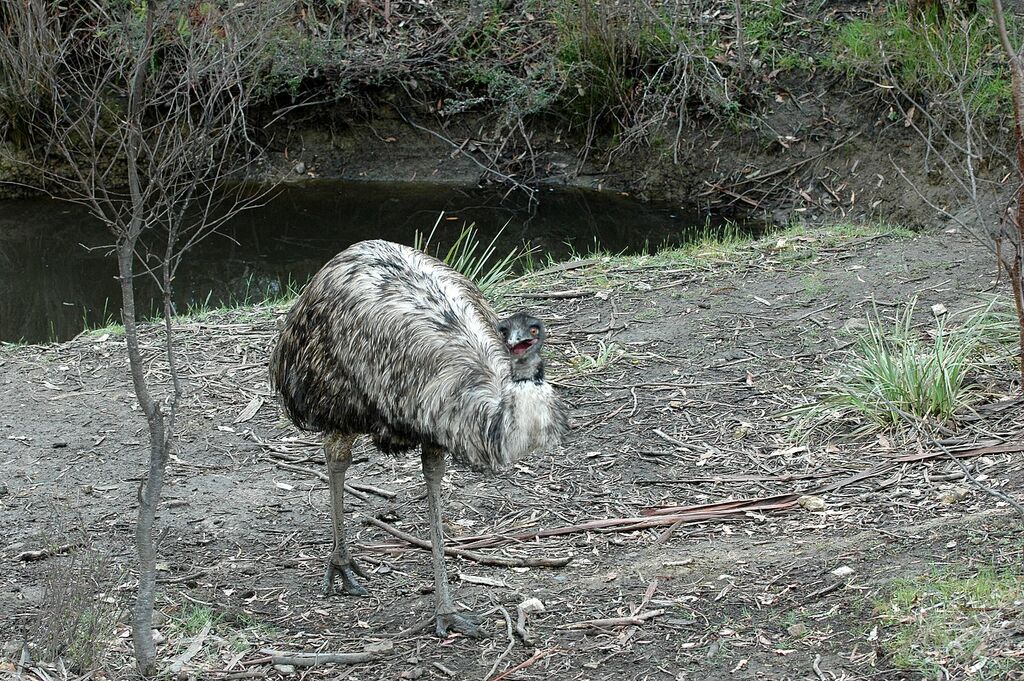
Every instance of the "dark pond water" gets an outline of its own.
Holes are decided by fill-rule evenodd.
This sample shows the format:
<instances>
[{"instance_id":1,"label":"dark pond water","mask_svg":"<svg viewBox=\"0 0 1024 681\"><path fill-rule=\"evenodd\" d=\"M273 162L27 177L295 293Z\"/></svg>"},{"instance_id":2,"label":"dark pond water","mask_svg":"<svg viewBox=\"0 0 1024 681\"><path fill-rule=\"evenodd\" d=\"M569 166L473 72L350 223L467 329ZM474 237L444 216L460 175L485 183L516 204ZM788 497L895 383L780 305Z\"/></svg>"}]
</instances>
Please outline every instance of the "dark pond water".
<instances>
[{"instance_id":1,"label":"dark pond water","mask_svg":"<svg viewBox=\"0 0 1024 681\"><path fill-rule=\"evenodd\" d=\"M609 251L637 252L647 246L682 243L708 228L722 227L725 220L675 208L641 203L619 194L566 189L539 191L539 203L530 209L523 199L481 189L428 185L323 181L282 187L265 206L241 214L191 251L178 273L175 296L179 312L198 305L253 301L280 293L290 283L303 283L332 256L355 241L376 237L411 244L417 229L428 234L441 212L445 213L433 241L443 246L451 243L465 223L474 223L486 239L503 229L499 252L529 241L543 254L565 257L573 250L584 253L596 242ZM84 329L118 320L119 287L115 279L116 262L103 247L112 237L81 207L50 199L0 201L0 341L44 342L71 338ZM156 310L155 291L142 285L139 311Z\"/></svg>"}]
</instances>

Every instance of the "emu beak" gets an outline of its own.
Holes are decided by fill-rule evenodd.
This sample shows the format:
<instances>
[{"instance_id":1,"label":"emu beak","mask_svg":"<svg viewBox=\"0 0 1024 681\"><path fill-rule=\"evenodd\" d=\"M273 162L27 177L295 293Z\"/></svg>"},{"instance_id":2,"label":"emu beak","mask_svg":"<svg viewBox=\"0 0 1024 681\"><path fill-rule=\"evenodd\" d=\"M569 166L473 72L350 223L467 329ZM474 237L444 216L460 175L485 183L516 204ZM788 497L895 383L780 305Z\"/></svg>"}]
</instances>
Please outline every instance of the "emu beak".
<instances>
[{"instance_id":1,"label":"emu beak","mask_svg":"<svg viewBox=\"0 0 1024 681\"><path fill-rule=\"evenodd\" d=\"M537 339L528 335L512 332L507 341L508 350L514 356L520 356L524 354L537 343Z\"/></svg>"}]
</instances>

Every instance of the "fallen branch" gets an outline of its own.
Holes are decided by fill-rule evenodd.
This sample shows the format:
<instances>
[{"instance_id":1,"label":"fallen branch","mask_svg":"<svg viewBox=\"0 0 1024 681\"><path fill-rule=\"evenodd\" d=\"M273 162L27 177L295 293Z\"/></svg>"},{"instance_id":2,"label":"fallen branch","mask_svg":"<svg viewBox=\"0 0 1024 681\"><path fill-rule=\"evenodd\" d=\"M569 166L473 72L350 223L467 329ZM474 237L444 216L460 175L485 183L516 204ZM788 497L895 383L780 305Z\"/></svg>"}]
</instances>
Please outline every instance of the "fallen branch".
<instances>
[{"instance_id":1,"label":"fallen branch","mask_svg":"<svg viewBox=\"0 0 1024 681\"><path fill-rule=\"evenodd\" d=\"M393 649L393 645L389 640L367 647L363 652L349 653L321 653L285 652L272 649L261 649L260 652L268 657L248 662L247 665L260 664L289 665L299 667L312 667L330 664L356 664L368 662L378 658L389 652Z\"/></svg>"},{"instance_id":2,"label":"fallen branch","mask_svg":"<svg viewBox=\"0 0 1024 681\"><path fill-rule=\"evenodd\" d=\"M444 551L445 555L460 557L482 564L505 567L563 567L572 561L572 556L556 558L515 558L492 556L452 547L445 547ZM402 531L378 519L365 516L364 521L368 524L375 526L412 545L428 551L432 549L431 542Z\"/></svg>"},{"instance_id":3,"label":"fallen branch","mask_svg":"<svg viewBox=\"0 0 1024 681\"><path fill-rule=\"evenodd\" d=\"M655 609L631 616L612 618L588 620L559 626L559 629L573 630L591 628L606 628L626 626L638 626L648 620L666 613L664 609Z\"/></svg>"},{"instance_id":4,"label":"fallen branch","mask_svg":"<svg viewBox=\"0 0 1024 681\"><path fill-rule=\"evenodd\" d=\"M502 681L513 674L529 667L544 658L561 650L557 647L544 650L539 650L529 659L493 678L489 681Z\"/></svg>"},{"instance_id":5,"label":"fallen branch","mask_svg":"<svg viewBox=\"0 0 1024 681\"><path fill-rule=\"evenodd\" d=\"M508 293L507 296L530 299L564 299L588 297L592 295L592 291L578 290L569 290L567 291L558 291L531 293Z\"/></svg>"},{"instance_id":6,"label":"fallen branch","mask_svg":"<svg viewBox=\"0 0 1024 681\"><path fill-rule=\"evenodd\" d=\"M514 279L513 282L541 276L558 272L562 272L589 266L600 263L602 258L589 258L580 260L572 260L565 262L556 264L538 271L528 273Z\"/></svg>"},{"instance_id":7,"label":"fallen branch","mask_svg":"<svg viewBox=\"0 0 1024 681\"><path fill-rule=\"evenodd\" d=\"M483 678L485 681L493 676L502 660L510 653L515 644L515 639L513 633L513 627L511 617L506 608L500 605L497 605L485 614L485 616L491 612L501 612L506 622L506 635L508 640L508 644L502 653L497 656L489 672Z\"/></svg>"},{"instance_id":8,"label":"fallen branch","mask_svg":"<svg viewBox=\"0 0 1024 681\"><path fill-rule=\"evenodd\" d=\"M279 460L275 457L274 465L284 469L309 475L316 477L325 482L329 483L329 477L325 472ZM346 481L344 488L346 493L361 501L365 501L367 497L365 493L356 488L350 483Z\"/></svg>"},{"instance_id":9,"label":"fallen branch","mask_svg":"<svg viewBox=\"0 0 1024 681\"><path fill-rule=\"evenodd\" d=\"M919 462L948 456L958 459L998 453L1010 453L1024 451L1024 443L987 446L953 452L935 443L945 451L915 453L887 459L872 467L825 486L799 494L793 493L761 498L740 499L693 506L671 506L644 509L639 516L599 519L573 525L547 529L533 529L512 533L477 535L456 540L460 545L460 549L450 549L454 552L474 548L493 548L513 543L586 532L626 532L664 526L677 526L683 523L692 523L745 515L751 512L778 511L788 510L796 506L799 498L807 494L822 494L836 491L855 483L890 472L902 464Z\"/></svg>"},{"instance_id":10,"label":"fallen branch","mask_svg":"<svg viewBox=\"0 0 1024 681\"><path fill-rule=\"evenodd\" d=\"M316 477L325 482L329 482L329 476L323 471L299 465L297 461L303 461L309 459L296 459L286 450L270 443L253 435L253 439L259 444L267 449L268 453L278 467ZM345 481L345 491L356 498L365 501L367 492L389 500L397 497L399 493L365 483L354 481Z\"/></svg>"},{"instance_id":11,"label":"fallen branch","mask_svg":"<svg viewBox=\"0 0 1024 681\"><path fill-rule=\"evenodd\" d=\"M50 557L66 554L77 548L82 546L81 542L76 542L63 545L58 547L39 550L33 550L21 552L14 557L14 561L36 561L43 560Z\"/></svg>"},{"instance_id":12,"label":"fallen branch","mask_svg":"<svg viewBox=\"0 0 1024 681\"><path fill-rule=\"evenodd\" d=\"M350 482L346 482L346 491L350 488L360 491L373 494L389 500L396 498L399 494L394 491L372 485L367 483L354 481Z\"/></svg>"}]
</instances>

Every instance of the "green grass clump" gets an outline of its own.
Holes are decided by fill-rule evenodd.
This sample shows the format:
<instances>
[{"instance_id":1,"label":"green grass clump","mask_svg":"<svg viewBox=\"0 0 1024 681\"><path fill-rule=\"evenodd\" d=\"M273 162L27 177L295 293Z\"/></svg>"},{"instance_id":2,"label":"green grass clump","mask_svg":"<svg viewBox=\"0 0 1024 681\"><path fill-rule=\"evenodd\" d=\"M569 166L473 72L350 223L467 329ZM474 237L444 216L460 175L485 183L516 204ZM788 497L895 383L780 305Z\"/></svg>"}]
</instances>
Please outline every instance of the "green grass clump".
<instances>
[{"instance_id":1,"label":"green grass clump","mask_svg":"<svg viewBox=\"0 0 1024 681\"><path fill-rule=\"evenodd\" d=\"M981 350L993 331L988 314L975 314L956 328L951 328L944 315L939 317L930 333L920 334L912 326L915 301L898 310L893 324L884 322L876 311L873 319L869 319L867 332L858 339L848 360L824 387L821 401L805 410L805 416L816 417L830 416L862 422L858 432L890 428L907 422L919 424L927 421L950 422L957 413L978 399L978 393L969 386L968 377L986 362Z\"/></svg>"},{"instance_id":2,"label":"green grass clump","mask_svg":"<svg viewBox=\"0 0 1024 681\"><path fill-rule=\"evenodd\" d=\"M956 107L962 103L974 114L986 119L1010 112L1011 94L1006 58L991 20L982 12L965 19L955 18L940 22L934 18L910 20L906 4L901 2L889 6L874 17L853 20L840 27L834 36L830 62L833 67L845 72L852 78L866 78L884 84L892 77L901 90L914 97L928 96L932 105ZM1018 33L1012 20L1009 27L1012 34Z\"/></svg>"},{"instance_id":3,"label":"green grass clump","mask_svg":"<svg viewBox=\"0 0 1024 681\"><path fill-rule=\"evenodd\" d=\"M626 356L626 352L616 343L606 343L602 340L598 340L593 352L589 353L581 351L573 345L575 353L570 357L569 362L574 371L578 373L588 373L602 371Z\"/></svg>"},{"instance_id":4,"label":"green grass clump","mask_svg":"<svg viewBox=\"0 0 1024 681\"><path fill-rule=\"evenodd\" d=\"M211 290L202 302L188 304L184 313L174 316L173 321L177 323L204 321L216 314L247 307L266 308L290 305L302 290L304 284L300 284L289 276L288 280L282 284L277 279L269 279L261 285L257 285L254 280L254 275L250 274L239 292L230 291L227 298L215 303L213 294ZM162 322L162 312L155 310L147 321L154 323Z\"/></svg>"},{"instance_id":5,"label":"green grass clump","mask_svg":"<svg viewBox=\"0 0 1024 681\"><path fill-rule=\"evenodd\" d=\"M885 598L876 602L883 629L883 644L896 667L915 670L932 678L960 678L968 676L982 680L1006 679L1012 670L1021 671L1021 661L1003 653L1012 653L1011 633L1002 628L1001 621L1013 619L1024 598L1024 578L1021 574L986 567L969 577L946 574L932 574L895 581Z\"/></svg>"},{"instance_id":6,"label":"green grass clump","mask_svg":"<svg viewBox=\"0 0 1024 681\"><path fill-rule=\"evenodd\" d=\"M495 294L500 285L509 279L531 249L523 247L515 247L503 256L497 256L497 242L504 228L498 231L486 246L474 224L470 224L463 227L456 239L445 253L438 251L432 254L449 266L467 277L487 296ZM418 230L414 237L414 248L430 254L431 241L444 214L441 215L429 235L425 237Z\"/></svg>"},{"instance_id":7,"label":"green grass clump","mask_svg":"<svg viewBox=\"0 0 1024 681\"><path fill-rule=\"evenodd\" d=\"M188 636L194 636L208 626L212 628L222 621L223 617L215 612L211 607L203 605L187 603L182 608L178 616L173 619L174 628Z\"/></svg>"}]
</instances>

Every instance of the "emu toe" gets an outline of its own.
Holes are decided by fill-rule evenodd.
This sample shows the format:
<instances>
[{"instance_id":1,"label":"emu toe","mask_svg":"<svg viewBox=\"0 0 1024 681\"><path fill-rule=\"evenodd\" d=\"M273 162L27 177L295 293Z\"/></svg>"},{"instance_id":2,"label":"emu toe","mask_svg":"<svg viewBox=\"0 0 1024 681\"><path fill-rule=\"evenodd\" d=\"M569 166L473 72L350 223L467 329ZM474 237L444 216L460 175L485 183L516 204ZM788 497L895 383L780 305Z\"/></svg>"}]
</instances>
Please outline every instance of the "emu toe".
<instances>
[{"instance_id":1,"label":"emu toe","mask_svg":"<svg viewBox=\"0 0 1024 681\"><path fill-rule=\"evenodd\" d=\"M360 582L356 575L367 577L366 573L351 559L342 562L332 556L328 562L324 582L323 593L325 597L333 594L335 577L340 575L342 583L342 590L349 595L358 596L364 596L368 594L367 590Z\"/></svg>"},{"instance_id":2,"label":"emu toe","mask_svg":"<svg viewBox=\"0 0 1024 681\"><path fill-rule=\"evenodd\" d=\"M456 613L436 613L436 632L438 636L444 638L455 632L474 638L484 638L485 634L475 623L479 621L479 617L472 615L464 616Z\"/></svg>"}]
</instances>

